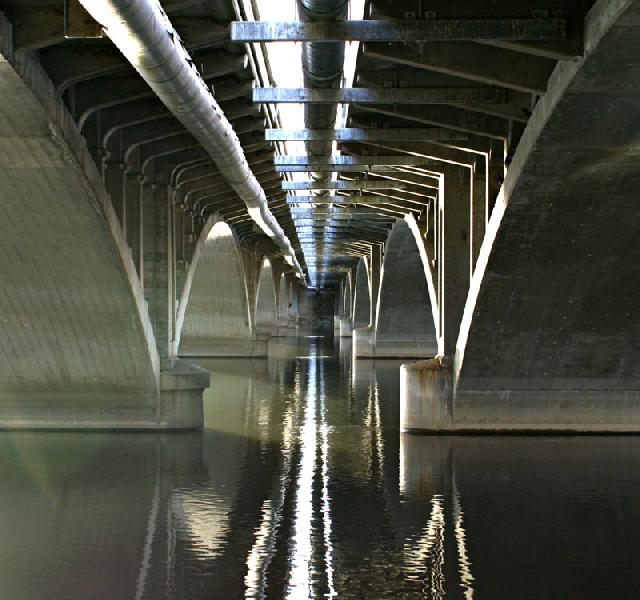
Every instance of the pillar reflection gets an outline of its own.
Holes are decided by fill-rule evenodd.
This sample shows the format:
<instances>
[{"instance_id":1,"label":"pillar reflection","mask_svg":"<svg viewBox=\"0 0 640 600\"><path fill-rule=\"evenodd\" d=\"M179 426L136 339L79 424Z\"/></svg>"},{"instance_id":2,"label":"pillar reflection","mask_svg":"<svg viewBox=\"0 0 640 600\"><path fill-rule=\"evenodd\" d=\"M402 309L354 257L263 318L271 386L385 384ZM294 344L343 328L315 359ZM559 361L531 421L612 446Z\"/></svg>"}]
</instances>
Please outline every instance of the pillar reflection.
<instances>
[{"instance_id":1,"label":"pillar reflection","mask_svg":"<svg viewBox=\"0 0 640 600\"><path fill-rule=\"evenodd\" d=\"M407 570L411 577L420 581L429 598L443 598L447 589L451 589L452 582L447 583L447 578L453 578L467 600L474 597L472 565L467 545L467 532L465 528L461 494L457 485L455 458L455 438L444 436L420 436L404 433L400 435L400 459L399 480L400 494L406 500L405 508L413 511L413 518L428 503L430 507L429 514L425 516L426 524L418 535L409 534L405 542L405 562Z\"/></svg>"}]
</instances>

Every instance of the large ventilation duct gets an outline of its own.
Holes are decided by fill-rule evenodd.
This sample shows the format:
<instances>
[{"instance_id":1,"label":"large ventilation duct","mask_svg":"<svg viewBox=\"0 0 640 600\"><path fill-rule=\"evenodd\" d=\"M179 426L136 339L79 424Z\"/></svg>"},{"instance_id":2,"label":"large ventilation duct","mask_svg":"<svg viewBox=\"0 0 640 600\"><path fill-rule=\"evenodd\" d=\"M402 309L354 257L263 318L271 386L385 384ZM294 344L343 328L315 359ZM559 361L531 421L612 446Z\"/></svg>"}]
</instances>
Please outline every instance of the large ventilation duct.
<instances>
[{"instance_id":1,"label":"large ventilation duct","mask_svg":"<svg viewBox=\"0 0 640 600\"><path fill-rule=\"evenodd\" d=\"M269 209L264 191L249 167L237 136L211 92L200 76L167 16L156 0L80 0L83 6L104 29L112 41L153 90L165 105L206 150L225 179L246 205L249 214L263 232L273 240L304 281L305 277L289 240Z\"/></svg>"},{"instance_id":2,"label":"large ventilation duct","mask_svg":"<svg viewBox=\"0 0 640 600\"><path fill-rule=\"evenodd\" d=\"M305 87L318 88L340 87L343 71L345 48L344 42L308 42L303 45L302 57ZM302 20L320 21L341 20L347 18L348 6L348 0L297 0L299 15ZM305 124L306 128L331 129L335 127L337 112L337 105L313 104L305 104ZM305 142L307 154L317 156L330 156L332 152L332 142ZM330 180L331 173L314 173L313 178L319 180Z\"/></svg>"}]
</instances>

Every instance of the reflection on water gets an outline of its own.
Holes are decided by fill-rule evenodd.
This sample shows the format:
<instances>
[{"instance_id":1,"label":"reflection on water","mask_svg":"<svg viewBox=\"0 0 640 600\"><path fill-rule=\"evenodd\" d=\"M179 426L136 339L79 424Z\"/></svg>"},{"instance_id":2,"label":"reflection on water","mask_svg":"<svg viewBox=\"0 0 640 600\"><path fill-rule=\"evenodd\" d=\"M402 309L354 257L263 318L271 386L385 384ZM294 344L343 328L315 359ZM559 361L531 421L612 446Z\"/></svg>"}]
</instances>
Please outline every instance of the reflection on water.
<instances>
[{"instance_id":1,"label":"reflection on water","mask_svg":"<svg viewBox=\"0 0 640 600\"><path fill-rule=\"evenodd\" d=\"M206 429L203 433L175 434L0 433L0 600L150 599L463 598L636 598L636 552L640 535L640 439L628 437L424 437L398 434L398 361L352 361L348 344L316 336L280 342L268 360L207 360L200 363L211 370L213 385L205 400Z\"/></svg>"}]
</instances>

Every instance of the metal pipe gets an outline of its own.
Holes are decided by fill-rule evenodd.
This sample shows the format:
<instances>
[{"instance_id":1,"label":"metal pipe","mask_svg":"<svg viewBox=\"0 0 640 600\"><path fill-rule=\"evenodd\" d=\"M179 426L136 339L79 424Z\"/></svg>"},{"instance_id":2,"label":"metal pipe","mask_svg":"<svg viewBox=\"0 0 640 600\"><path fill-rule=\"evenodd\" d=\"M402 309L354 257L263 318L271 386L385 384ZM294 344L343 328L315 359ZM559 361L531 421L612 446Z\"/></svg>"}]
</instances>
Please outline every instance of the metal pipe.
<instances>
[{"instance_id":1,"label":"metal pipe","mask_svg":"<svg viewBox=\"0 0 640 600\"><path fill-rule=\"evenodd\" d=\"M302 58L305 87L314 88L331 88L340 87L343 71L345 47L344 42L308 42L303 44ZM302 20L319 21L341 20L347 17L348 0L297 0L299 16ZM313 104L304 106L305 116L305 127L312 129L332 129L336 126L337 106ZM306 141L305 145L308 154L316 156L326 156L331 154L332 148L332 141ZM320 180L327 180L331 177L330 173L317 173L313 177Z\"/></svg>"},{"instance_id":2,"label":"metal pipe","mask_svg":"<svg viewBox=\"0 0 640 600\"><path fill-rule=\"evenodd\" d=\"M156 0L80 0L83 6L105 30L108 36L166 106L205 149L231 187L245 203L248 213L266 235L270 237L304 280L304 274L289 240L269 208L264 191L249 166L236 133L198 72L167 15Z\"/></svg>"}]
</instances>

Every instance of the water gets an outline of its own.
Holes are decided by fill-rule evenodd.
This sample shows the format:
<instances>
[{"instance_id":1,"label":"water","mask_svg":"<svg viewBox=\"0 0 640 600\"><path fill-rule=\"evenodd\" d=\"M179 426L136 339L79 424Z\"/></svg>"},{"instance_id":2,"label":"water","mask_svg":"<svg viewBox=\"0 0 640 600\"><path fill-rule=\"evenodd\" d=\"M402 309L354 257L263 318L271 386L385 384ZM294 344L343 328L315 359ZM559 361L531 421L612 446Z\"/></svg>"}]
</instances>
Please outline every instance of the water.
<instances>
[{"instance_id":1,"label":"water","mask_svg":"<svg viewBox=\"0 0 640 600\"><path fill-rule=\"evenodd\" d=\"M640 437L423 437L398 434L398 361L353 361L344 342L339 352L331 337L284 341L269 360L212 360L200 362L212 371L213 388L206 396L206 430L202 433L176 434L0 433L0 596L1 600L313 598L377 599L394 598L583 599L638 598L637 569L640 540Z\"/></svg>"}]
</instances>

